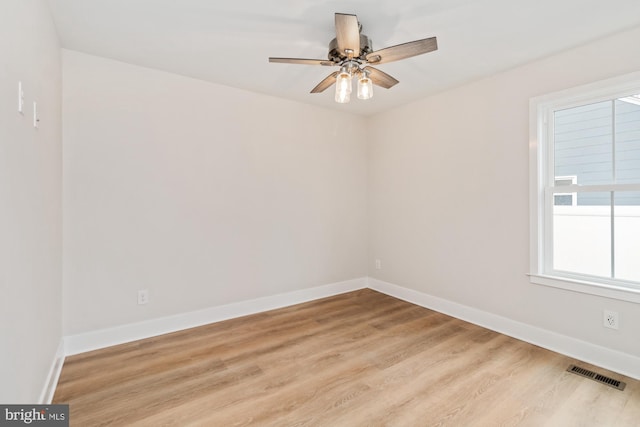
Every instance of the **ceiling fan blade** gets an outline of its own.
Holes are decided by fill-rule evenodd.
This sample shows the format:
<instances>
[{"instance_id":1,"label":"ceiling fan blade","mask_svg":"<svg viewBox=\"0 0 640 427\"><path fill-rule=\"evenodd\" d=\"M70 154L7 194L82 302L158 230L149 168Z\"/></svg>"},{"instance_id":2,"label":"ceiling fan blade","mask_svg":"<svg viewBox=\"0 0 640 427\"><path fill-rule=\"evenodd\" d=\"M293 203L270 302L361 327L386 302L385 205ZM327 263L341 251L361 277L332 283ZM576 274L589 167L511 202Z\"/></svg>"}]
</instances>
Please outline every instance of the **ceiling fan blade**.
<instances>
[{"instance_id":1,"label":"ceiling fan blade","mask_svg":"<svg viewBox=\"0 0 640 427\"><path fill-rule=\"evenodd\" d=\"M373 84L388 89L400 82L393 77L386 73L373 67L368 66L363 69L368 72L368 75L371 80Z\"/></svg>"},{"instance_id":2,"label":"ceiling fan blade","mask_svg":"<svg viewBox=\"0 0 640 427\"><path fill-rule=\"evenodd\" d=\"M312 89L310 93L321 93L335 83L338 72L335 72L330 75L321 81L317 86Z\"/></svg>"},{"instance_id":3,"label":"ceiling fan blade","mask_svg":"<svg viewBox=\"0 0 640 427\"><path fill-rule=\"evenodd\" d=\"M335 13L335 20L336 36L339 53L348 57L348 53L344 52L348 49L353 51L353 56L359 56L360 52L360 28L356 15Z\"/></svg>"},{"instance_id":4,"label":"ceiling fan blade","mask_svg":"<svg viewBox=\"0 0 640 427\"><path fill-rule=\"evenodd\" d=\"M367 62L373 64L381 64L399 60L415 56L437 50L437 41L435 36L427 39L418 40L386 48L372 52L366 55Z\"/></svg>"},{"instance_id":5,"label":"ceiling fan blade","mask_svg":"<svg viewBox=\"0 0 640 427\"><path fill-rule=\"evenodd\" d=\"M332 61L326 60L313 59L291 58L284 58L270 57L269 60L270 63L283 63L292 64L311 65L315 65L332 66L339 65Z\"/></svg>"}]
</instances>

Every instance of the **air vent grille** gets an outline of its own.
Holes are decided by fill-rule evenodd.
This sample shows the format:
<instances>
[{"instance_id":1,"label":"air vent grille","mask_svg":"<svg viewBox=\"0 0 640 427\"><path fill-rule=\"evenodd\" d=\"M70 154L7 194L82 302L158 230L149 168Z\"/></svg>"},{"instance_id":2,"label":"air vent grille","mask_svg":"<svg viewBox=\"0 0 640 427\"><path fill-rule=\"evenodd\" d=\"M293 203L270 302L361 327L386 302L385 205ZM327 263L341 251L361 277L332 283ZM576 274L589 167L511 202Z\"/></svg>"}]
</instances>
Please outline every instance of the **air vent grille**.
<instances>
[{"instance_id":1,"label":"air vent grille","mask_svg":"<svg viewBox=\"0 0 640 427\"><path fill-rule=\"evenodd\" d=\"M602 384L604 384L619 390L624 390L626 386L625 382L619 381L614 379L594 372L574 365L570 365L567 369L567 371L593 380Z\"/></svg>"}]
</instances>

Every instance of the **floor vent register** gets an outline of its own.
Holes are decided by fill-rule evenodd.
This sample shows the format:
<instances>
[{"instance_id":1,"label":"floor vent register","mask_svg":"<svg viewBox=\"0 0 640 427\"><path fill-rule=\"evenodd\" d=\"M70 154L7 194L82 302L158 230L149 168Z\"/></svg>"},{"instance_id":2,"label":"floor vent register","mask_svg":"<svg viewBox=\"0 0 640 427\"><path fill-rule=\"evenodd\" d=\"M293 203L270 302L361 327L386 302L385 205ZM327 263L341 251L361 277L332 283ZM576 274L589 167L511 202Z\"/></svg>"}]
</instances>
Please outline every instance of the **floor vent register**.
<instances>
[{"instance_id":1,"label":"floor vent register","mask_svg":"<svg viewBox=\"0 0 640 427\"><path fill-rule=\"evenodd\" d=\"M570 365L567 369L567 371L586 378L591 379L595 381L614 388L623 391L627 385L623 382L614 379L583 368L579 367L575 365Z\"/></svg>"}]
</instances>

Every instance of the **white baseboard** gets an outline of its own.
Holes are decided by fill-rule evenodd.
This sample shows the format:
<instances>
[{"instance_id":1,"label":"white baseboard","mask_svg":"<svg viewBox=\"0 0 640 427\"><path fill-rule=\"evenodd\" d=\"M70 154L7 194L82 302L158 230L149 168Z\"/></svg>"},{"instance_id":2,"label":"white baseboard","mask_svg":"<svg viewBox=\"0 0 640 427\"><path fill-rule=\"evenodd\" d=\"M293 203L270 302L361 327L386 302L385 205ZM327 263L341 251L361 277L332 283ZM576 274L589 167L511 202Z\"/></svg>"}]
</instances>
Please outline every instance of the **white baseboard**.
<instances>
[{"instance_id":1,"label":"white baseboard","mask_svg":"<svg viewBox=\"0 0 640 427\"><path fill-rule=\"evenodd\" d=\"M544 348L621 374L626 376L640 380L640 357L610 349L533 326L477 309L443 299L376 279L368 277L368 284L369 288L405 301L446 314Z\"/></svg>"},{"instance_id":2,"label":"white baseboard","mask_svg":"<svg viewBox=\"0 0 640 427\"><path fill-rule=\"evenodd\" d=\"M437 297L372 278L360 278L302 290L214 307L192 312L64 337L64 346L59 348L40 401L48 404L53 396L65 355L71 355L190 328L314 300L360 289L367 287L380 292L460 319L568 356L640 380L640 357L610 349L550 331Z\"/></svg>"},{"instance_id":3,"label":"white baseboard","mask_svg":"<svg viewBox=\"0 0 640 427\"><path fill-rule=\"evenodd\" d=\"M39 402L41 404L50 404L52 401L63 366L65 357L65 352L64 339L61 339L49 371L46 382L40 395Z\"/></svg>"},{"instance_id":4,"label":"white baseboard","mask_svg":"<svg viewBox=\"0 0 640 427\"><path fill-rule=\"evenodd\" d=\"M346 281L260 298L209 308L197 311L109 328L65 337L65 355L72 355L128 342L199 326L211 323L279 308L331 296L364 288L367 286L367 278L363 277Z\"/></svg>"}]
</instances>

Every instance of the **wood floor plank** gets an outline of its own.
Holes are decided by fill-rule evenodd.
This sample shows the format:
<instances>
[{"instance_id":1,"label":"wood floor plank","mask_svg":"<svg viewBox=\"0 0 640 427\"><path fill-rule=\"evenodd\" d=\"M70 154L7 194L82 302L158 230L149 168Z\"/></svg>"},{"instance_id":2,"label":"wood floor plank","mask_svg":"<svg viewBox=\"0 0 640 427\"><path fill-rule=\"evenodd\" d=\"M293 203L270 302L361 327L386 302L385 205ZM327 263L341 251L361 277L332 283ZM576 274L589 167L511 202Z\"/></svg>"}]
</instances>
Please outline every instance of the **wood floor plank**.
<instances>
[{"instance_id":1,"label":"wood floor plank","mask_svg":"<svg viewBox=\"0 0 640 427\"><path fill-rule=\"evenodd\" d=\"M367 289L217 323L66 358L53 403L69 403L71 426L366 426L623 426L637 426L640 419L640 381L636 381L465 322ZM571 362L627 382L627 389L622 392L564 371Z\"/></svg>"}]
</instances>

